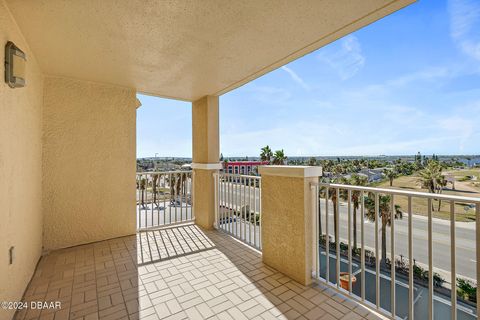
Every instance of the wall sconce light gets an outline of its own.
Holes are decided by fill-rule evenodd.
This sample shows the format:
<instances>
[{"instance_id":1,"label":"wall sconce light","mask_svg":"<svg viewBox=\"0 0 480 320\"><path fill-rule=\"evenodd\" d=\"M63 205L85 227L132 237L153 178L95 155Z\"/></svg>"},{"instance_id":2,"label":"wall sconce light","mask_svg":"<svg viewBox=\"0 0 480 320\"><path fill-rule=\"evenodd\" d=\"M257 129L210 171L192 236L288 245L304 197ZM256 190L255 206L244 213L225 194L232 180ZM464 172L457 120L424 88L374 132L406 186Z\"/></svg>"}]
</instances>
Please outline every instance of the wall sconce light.
<instances>
[{"instance_id":1,"label":"wall sconce light","mask_svg":"<svg viewBox=\"0 0 480 320\"><path fill-rule=\"evenodd\" d=\"M5 47L5 82L12 88L17 88L26 86L25 72L26 56L24 52L17 47L16 47L14 43L9 41Z\"/></svg>"}]
</instances>

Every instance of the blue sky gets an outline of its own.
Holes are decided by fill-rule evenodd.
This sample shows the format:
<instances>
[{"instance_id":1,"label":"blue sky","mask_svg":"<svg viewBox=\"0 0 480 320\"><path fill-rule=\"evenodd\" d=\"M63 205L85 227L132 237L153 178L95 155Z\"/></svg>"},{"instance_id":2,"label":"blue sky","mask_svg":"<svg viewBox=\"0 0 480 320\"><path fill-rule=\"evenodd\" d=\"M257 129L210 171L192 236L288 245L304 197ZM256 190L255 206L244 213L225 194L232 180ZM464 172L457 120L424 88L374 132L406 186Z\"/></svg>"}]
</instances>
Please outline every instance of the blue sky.
<instances>
[{"instance_id":1,"label":"blue sky","mask_svg":"<svg viewBox=\"0 0 480 320\"><path fill-rule=\"evenodd\" d=\"M333 155L388 155L413 154L420 150L423 154L480 154L480 0L422 0L379 21L220 97L220 117L221 151L225 156L257 156L260 148L268 144L274 149L284 149L288 156ZM137 111L137 153L138 157L155 156L191 156L191 104L145 96L139 96L143 106Z\"/></svg>"}]
</instances>

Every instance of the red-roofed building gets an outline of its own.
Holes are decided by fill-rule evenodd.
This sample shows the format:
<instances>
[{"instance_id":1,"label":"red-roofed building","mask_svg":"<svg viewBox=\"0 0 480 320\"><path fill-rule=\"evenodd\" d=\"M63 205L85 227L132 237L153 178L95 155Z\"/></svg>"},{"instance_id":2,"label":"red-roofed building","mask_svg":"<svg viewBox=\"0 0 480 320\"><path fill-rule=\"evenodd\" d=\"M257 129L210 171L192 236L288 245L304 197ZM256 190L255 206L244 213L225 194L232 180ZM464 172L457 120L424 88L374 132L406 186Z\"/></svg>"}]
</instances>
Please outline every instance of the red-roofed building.
<instances>
[{"instance_id":1,"label":"red-roofed building","mask_svg":"<svg viewBox=\"0 0 480 320\"><path fill-rule=\"evenodd\" d=\"M247 175L251 173L257 167L261 165L267 165L270 163L267 161L230 161L226 162L223 162L223 168L225 172L230 173L239 174L243 174Z\"/></svg>"}]
</instances>

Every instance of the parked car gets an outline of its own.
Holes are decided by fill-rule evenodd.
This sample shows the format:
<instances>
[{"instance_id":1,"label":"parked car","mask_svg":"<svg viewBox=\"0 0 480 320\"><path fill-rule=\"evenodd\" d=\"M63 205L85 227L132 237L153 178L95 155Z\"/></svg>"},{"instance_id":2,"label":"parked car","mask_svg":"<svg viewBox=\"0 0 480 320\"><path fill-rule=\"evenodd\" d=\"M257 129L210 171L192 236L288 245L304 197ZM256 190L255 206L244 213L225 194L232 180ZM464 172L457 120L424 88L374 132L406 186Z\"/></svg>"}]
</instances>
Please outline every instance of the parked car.
<instances>
[{"instance_id":1,"label":"parked car","mask_svg":"<svg viewBox=\"0 0 480 320\"><path fill-rule=\"evenodd\" d=\"M236 217L224 217L226 218L221 218L219 222L220 224L231 223L236 221Z\"/></svg>"}]
</instances>

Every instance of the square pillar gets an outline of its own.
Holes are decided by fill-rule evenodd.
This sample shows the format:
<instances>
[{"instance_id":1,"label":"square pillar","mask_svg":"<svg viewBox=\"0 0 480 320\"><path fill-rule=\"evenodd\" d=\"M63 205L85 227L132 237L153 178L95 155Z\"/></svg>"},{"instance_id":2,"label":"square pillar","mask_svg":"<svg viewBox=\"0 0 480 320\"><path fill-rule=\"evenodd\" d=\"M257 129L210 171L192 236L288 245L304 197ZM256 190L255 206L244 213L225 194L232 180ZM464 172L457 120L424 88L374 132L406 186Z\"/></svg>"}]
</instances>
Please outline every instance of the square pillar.
<instances>
[{"instance_id":1,"label":"square pillar","mask_svg":"<svg viewBox=\"0 0 480 320\"><path fill-rule=\"evenodd\" d=\"M219 146L219 101L218 96L206 96L192 103L192 150L193 188L193 208L197 225L207 229L212 229L215 221L214 175L221 167L219 160L220 155Z\"/></svg>"},{"instance_id":2,"label":"square pillar","mask_svg":"<svg viewBox=\"0 0 480 320\"><path fill-rule=\"evenodd\" d=\"M313 244L315 223L314 194L311 188L311 182L317 182L321 172L321 167L303 166L262 166L258 168L262 178L262 188L261 197L262 209L262 250L263 262L304 285L309 285L312 281L313 262L315 248Z\"/></svg>"}]
</instances>

